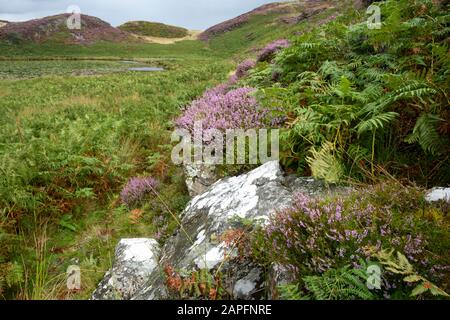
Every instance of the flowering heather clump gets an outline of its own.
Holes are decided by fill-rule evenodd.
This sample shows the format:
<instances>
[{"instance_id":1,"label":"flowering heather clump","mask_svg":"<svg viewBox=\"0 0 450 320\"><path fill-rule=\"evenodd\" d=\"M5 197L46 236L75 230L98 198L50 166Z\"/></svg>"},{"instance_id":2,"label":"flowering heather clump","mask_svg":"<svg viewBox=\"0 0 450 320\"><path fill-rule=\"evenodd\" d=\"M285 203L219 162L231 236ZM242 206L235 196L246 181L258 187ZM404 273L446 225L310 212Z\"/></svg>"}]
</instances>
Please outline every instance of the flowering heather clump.
<instances>
[{"instance_id":1,"label":"flowering heather clump","mask_svg":"<svg viewBox=\"0 0 450 320\"><path fill-rule=\"evenodd\" d=\"M120 195L122 203L130 207L137 204L143 200L148 195L153 193L159 185L159 182L155 179L151 177L136 177L129 180L129 181L122 191Z\"/></svg>"},{"instance_id":2,"label":"flowering heather clump","mask_svg":"<svg viewBox=\"0 0 450 320\"><path fill-rule=\"evenodd\" d=\"M217 95L221 95L226 94L229 90L229 84L227 83L223 83L205 91L204 96L209 95L207 96Z\"/></svg>"},{"instance_id":3,"label":"flowering heather clump","mask_svg":"<svg viewBox=\"0 0 450 320\"><path fill-rule=\"evenodd\" d=\"M255 67L256 63L254 60L250 59L247 59L238 65L236 72L236 75L238 79L245 77L248 73L249 71Z\"/></svg>"},{"instance_id":4,"label":"flowering heather clump","mask_svg":"<svg viewBox=\"0 0 450 320\"><path fill-rule=\"evenodd\" d=\"M258 62L267 61L273 58L274 55L281 50L290 46L290 44L288 40L284 39L279 39L267 45L260 53L258 57Z\"/></svg>"},{"instance_id":5,"label":"flowering heather clump","mask_svg":"<svg viewBox=\"0 0 450 320\"><path fill-rule=\"evenodd\" d=\"M449 252L448 243L443 243L441 238L445 238L446 227L434 221L426 221L416 215L415 211L409 212L398 211L396 207L402 201L407 201L408 205L403 207L414 206L419 207L420 196L415 199L411 197L416 193L404 196L408 191L382 188L378 190L360 190L353 194L337 197L330 201L326 201L308 197L302 194L296 194L292 208L278 213L272 217L265 231L265 235L269 242L268 248L269 256L275 261L296 272L299 277L321 273L331 268L338 268L351 264L358 269L360 261L369 258L364 248L370 245L379 249L394 249L405 254L408 259L418 269L432 278L439 279L443 274L438 271L449 270L445 258L441 252ZM426 230L434 230L439 235L430 235Z\"/></svg>"},{"instance_id":6,"label":"flowering heather clump","mask_svg":"<svg viewBox=\"0 0 450 320\"><path fill-rule=\"evenodd\" d=\"M259 128L265 125L267 121L268 110L260 106L255 98L251 95L256 89L247 87L231 90L227 92L218 87L209 90L199 99L194 101L184 112L181 117L176 120L176 126L186 129L193 133L195 121L202 121L203 129L206 133L210 130L215 129L223 131L230 129L242 129Z\"/></svg>"},{"instance_id":7,"label":"flowering heather clump","mask_svg":"<svg viewBox=\"0 0 450 320\"><path fill-rule=\"evenodd\" d=\"M227 81L226 85L228 88L237 84L239 80L239 79L236 74L233 74L233 75L229 77L228 82Z\"/></svg>"}]
</instances>

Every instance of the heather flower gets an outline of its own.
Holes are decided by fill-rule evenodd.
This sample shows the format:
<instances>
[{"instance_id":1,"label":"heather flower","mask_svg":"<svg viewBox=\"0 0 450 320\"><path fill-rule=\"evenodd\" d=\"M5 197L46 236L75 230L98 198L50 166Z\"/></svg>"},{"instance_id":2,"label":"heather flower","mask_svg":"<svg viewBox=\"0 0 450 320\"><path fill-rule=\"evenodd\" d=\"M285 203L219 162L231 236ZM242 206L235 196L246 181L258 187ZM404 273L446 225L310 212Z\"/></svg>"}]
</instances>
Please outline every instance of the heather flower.
<instances>
[{"instance_id":1,"label":"heather flower","mask_svg":"<svg viewBox=\"0 0 450 320\"><path fill-rule=\"evenodd\" d=\"M238 66L236 70L236 76L239 80L240 79L246 76L250 70L254 68L256 64L256 62L255 61L251 59L246 59L248 60L245 60L241 63Z\"/></svg>"},{"instance_id":2,"label":"heather flower","mask_svg":"<svg viewBox=\"0 0 450 320\"><path fill-rule=\"evenodd\" d=\"M193 101L191 105L185 109L182 115L175 122L178 127L189 130L190 132L194 132L194 123L201 120L205 136L211 130L244 129L258 128L262 127L266 124L269 110L260 106L255 97L251 96L255 89L247 87L231 90L227 92L221 87L217 87L207 91L200 99Z\"/></svg>"},{"instance_id":3,"label":"heather flower","mask_svg":"<svg viewBox=\"0 0 450 320\"><path fill-rule=\"evenodd\" d=\"M284 39L279 39L267 45L260 53L257 60L259 62L271 60L275 54L279 52L281 50L290 46L290 44L288 40Z\"/></svg>"},{"instance_id":4,"label":"heather flower","mask_svg":"<svg viewBox=\"0 0 450 320\"><path fill-rule=\"evenodd\" d=\"M233 74L229 79L227 83L226 84L226 85L229 89L230 86L232 86L236 85L239 79L236 74Z\"/></svg>"},{"instance_id":5,"label":"heather flower","mask_svg":"<svg viewBox=\"0 0 450 320\"><path fill-rule=\"evenodd\" d=\"M277 116L272 118L270 122L271 129L272 128L276 128L280 127L284 125L288 119L287 116L283 115L279 116Z\"/></svg>"},{"instance_id":6,"label":"heather flower","mask_svg":"<svg viewBox=\"0 0 450 320\"><path fill-rule=\"evenodd\" d=\"M368 246L373 246L379 249L392 249L404 253L415 266L423 269L424 275L431 270L436 274L438 269L428 269L434 263L430 256L426 256L427 241L424 233L419 232L414 215L406 215L402 213L395 213L390 205L394 201L387 199L387 204L374 206L367 198L372 197L373 190L364 191L360 190L356 193L325 200L311 197L302 193L294 194L292 208L283 210L271 216L265 230L265 234L271 246L268 246L268 253L275 262L285 265L294 265L299 267L299 277L306 274L323 272L330 268L337 268L347 265L359 266L361 260L369 258L364 248Z\"/></svg>"},{"instance_id":7,"label":"heather flower","mask_svg":"<svg viewBox=\"0 0 450 320\"><path fill-rule=\"evenodd\" d=\"M221 84L220 84L212 88L205 91L204 96L217 95L221 95L226 94L227 91L228 93L229 88L229 84L225 83Z\"/></svg>"},{"instance_id":8,"label":"heather flower","mask_svg":"<svg viewBox=\"0 0 450 320\"><path fill-rule=\"evenodd\" d=\"M149 194L153 194L159 185L159 182L155 179L151 177L135 177L129 180L129 181L122 191L120 196L122 203L129 207L133 206L144 200Z\"/></svg>"}]
</instances>

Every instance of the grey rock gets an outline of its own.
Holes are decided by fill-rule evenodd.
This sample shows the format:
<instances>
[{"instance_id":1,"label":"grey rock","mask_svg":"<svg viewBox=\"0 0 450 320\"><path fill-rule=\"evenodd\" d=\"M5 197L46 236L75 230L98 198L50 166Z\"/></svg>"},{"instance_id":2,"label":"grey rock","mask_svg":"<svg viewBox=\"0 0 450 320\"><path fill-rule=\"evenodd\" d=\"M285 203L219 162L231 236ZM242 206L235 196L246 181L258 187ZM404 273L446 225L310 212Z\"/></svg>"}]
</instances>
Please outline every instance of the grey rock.
<instances>
[{"instance_id":1,"label":"grey rock","mask_svg":"<svg viewBox=\"0 0 450 320\"><path fill-rule=\"evenodd\" d=\"M194 163L184 165L185 180L188 191L190 196L193 197L203 193L213 184L219 179L218 175L217 175L215 166L206 164L198 164Z\"/></svg>"},{"instance_id":2,"label":"grey rock","mask_svg":"<svg viewBox=\"0 0 450 320\"><path fill-rule=\"evenodd\" d=\"M291 283L295 280L292 272L283 266L278 264L272 264L269 270L268 279L268 286L267 291L268 299L272 300L276 300L281 298L279 290L279 286L284 285Z\"/></svg>"},{"instance_id":3,"label":"grey rock","mask_svg":"<svg viewBox=\"0 0 450 320\"><path fill-rule=\"evenodd\" d=\"M261 281L263 274L262 270L258 268L254 268L245 276L237 281L234 286L233 291L233 296L237 299L247 299L253 295L262 285Z\"/></svg>"},{"instance_id":4,"label":"grey rock","mask_svg":"<svg viewBox=\"0 0 450 320\"><path fill-rule=\"evenodd\" d=\"M219 241L221 235L228 229L238 227L242 220L257 220L264 224L272 213L291 206L294 192L299 191L309 195L321 195L331 190L322 183L312 179L304 178L286 177L277 161L267 163L248 173L235 177L230 177L220 180L215 183L203 193L192 199L181 215L181 229L167 241L161 252L160 268L152 273L146 286L133 299L163 299L170 298L165 286L165 279L161 272L162 267L169 265L176 269L187 273L200 269L207 269L215 273L220 267L220 272L227 275L225 287L231 297L242 299L259 299L264 293L264 272L249 261L238 261L236 252L227 248L224 242Z\"/></svg>"},{"instance_id":5,"label":"grey rock","mask_svg":"<svg viewBox=\"0 0 450 320\"><path fill-rule=\"evenodd\" d=\"M427 194L425 198L427 202L431 202L444 201L450 202L450 188L437 187L432 189L427 193Z\"/></svg>"},{"instance_id":6,"label":"grey rock","mask_svg":"<svg viewBox=\"0 0 450 320\"><path fill-rule=\"evenodd\" d=\"M92 300L127 300L132 298L147 282L150 276L157 266L158 262L160 248L156 240L145 238L139 238L135 239L122 239L116 247L114 262L112 268L107 272L95 291L92 296Z\"/></svg>"}]
</instances>

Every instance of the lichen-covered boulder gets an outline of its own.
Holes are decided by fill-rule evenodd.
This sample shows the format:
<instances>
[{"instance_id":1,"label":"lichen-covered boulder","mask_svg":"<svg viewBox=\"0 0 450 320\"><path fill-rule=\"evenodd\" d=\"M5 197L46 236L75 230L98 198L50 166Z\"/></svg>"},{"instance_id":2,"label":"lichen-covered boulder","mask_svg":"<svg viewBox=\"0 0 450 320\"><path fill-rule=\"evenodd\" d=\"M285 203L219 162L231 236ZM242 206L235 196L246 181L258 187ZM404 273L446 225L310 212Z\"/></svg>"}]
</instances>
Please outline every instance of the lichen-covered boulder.
<instances>
[{"instance_id":1,"label":"lichen-covered boulder","mask_svg":"<svg viewBox=\"0 0 450 320\"><path fill-rule=\"evenodd\" d=\"M92 296L92 300L127 300L132 298L147 282L149 277L156 268L158 263L160 247L156 240L145 238L138 238L136 239L122 239L117 246L115 252L115 256L112 268L107 272L95 291Z\"/></svg>"},{"instance_id":2,"label":"lichen-covered boulder","mask_svg":"<svg viewBox=\"0 0 450 320\"><path fill-rule=\"evenodd\" d=\"M225 242L220 240L222 234L226 231L237 227L243 221L258 220L263 223L272 214L281 209L291 207L294 192L299 191L311 195L324 193L327 189L323 184L313 179L304 178L286 177L277 161L267 163L248 173L235 177L225 178L215 183L205 192L192 199L181 215L181 222L182 228L172 237L168 239L161 252L161 258L158 269L153 272L145 288L136 295L133 299L161 299L170 298L165 283L165 277L162 271L167 264L177 270L181 270L187 273L201 269L207 269L214 273L219 269L221 273L226 274L225 288L232 298L243 299L259 299L265 294L264 274L262 269L248 261L235 261L236 252L228 248Z\"/></svg>"},{"instance_id":3,"label":"lichen-covered boulder","mask_svg":"<svg viewBox=\"0 0 450 320\"><path fill-rule=\"evenodd\" d=\"M437 187L432 189L427 193L425 198L427 202L431 202L444 201L450 202L450 188Z\"/></svg>"},{"instance_id":4,"label":"lichen-covered boulder","mask_svg":"<svg viewBox=\"0 0 450 320\"><path fill-rule=\"evenodd\" d=\"M212 165L204 164L197 164L193 163L184 165L185 180L188 191L190 196L194 197L205 192L210 186L216 182L219 178L216 172L216 167Z\"/></svg>"}]
</instances>

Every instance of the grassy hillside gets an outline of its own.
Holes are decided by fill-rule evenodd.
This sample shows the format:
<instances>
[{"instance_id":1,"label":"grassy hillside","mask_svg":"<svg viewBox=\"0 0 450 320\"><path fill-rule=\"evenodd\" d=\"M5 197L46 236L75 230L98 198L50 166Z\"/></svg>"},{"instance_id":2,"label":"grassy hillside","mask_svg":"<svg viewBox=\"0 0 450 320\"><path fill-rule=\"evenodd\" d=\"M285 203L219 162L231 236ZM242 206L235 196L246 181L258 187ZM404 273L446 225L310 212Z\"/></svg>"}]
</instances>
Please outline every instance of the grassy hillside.
<instances>
[{"instance_id":1,"label":"grassy hillside","mask_svg":"<svg viewBox=\"0 0 450 320\"><path fill-rule=\"evenodd\" d=\"M187 198L180 168L170 165L170 150L171 119L177 115L180 107L220 80L229 72L229 64L220 62L184 60L173 65L167 62L167 71L156 73L119 72L101 75L105 68L118 68L110 62L71 62L71 67L67 66L67 61L27 62L0 62L0 74L15 75L15 79L0 81L0 169L2 173L0 180L0 295L11 298L15 291L16 298L38 299L88 298L93 288L111 264L110 256L119 238L133 236L153 236L163 241L176 225L163 210L150 206L135 216L122 206L117 206L117 197L121 187L129 178L138 175L152 175L162 181L161 190L171 210L176 213L182 210ZM83 269L83 290L77 293L69 293L65 290L64 273L68 265L77 260ZM97 72L98 76L73 76L73 70L81 65ZM38 72L46 76L28 80L16 80ZM10 284L9 290L5 291L5 278ZM17 284L11 274L20 278Z\"/></svg>"},{"instance_id":2,"label":"grassy hillside","mask_svg":"<svg viewBox=\"0 0 450 320\"><path fill-rule=\"evenodd\" d=\"M188 30L184 28L168 25L161 23L142 21L133 21L120 25L118 28L121 30L132 33L137 35L153 37L168 38L182 38L188 36Z\"/></svg>"},{"instance_id":3,"label":"grassy hillside","mask_svg":"<svg viewBox=\"0 0 450 320\"><path fill-rule=\"evenodd\" d=\"M423 190L409 185L418 183L425 187L449 183L448 147L449 121L449 103L448 14L427 0L417 0L415 7L406 1L389 0L383 8L386 29L367 30L364 13L354 9L361 1L315 1L266 6L242 17L209 30L202 40L183 41L168 45L93 38L90 43L68 41L73 35L52 27L34 39L32 24L15 26L0 37L0 297L24 299L87 299L111 263L114 248L121 237L153 237L162 243L178 228L172 215L178 215L189 199L180 168L172 164L170 137L177 117L208 88L226 82L225 90L254 86L257 106L271 110L276 107L281 133L281 162L288 172L314 176L336 183L347 182L366 190L341 199L327 199L320 203L300 199L297 209L270 220L274 232L255 235L253 257L265 269L274 262L287 263L312 278L303 281L301 275L283 291L287 298L315 298L304 283L322 283L358 264L363 245L393 247L407 255L414 267L443 288L449 288L448 251L450 246L448 204L427 205L423 199ZM131 177L151 176L159 180L161 201L149 201L131 210L120 201L120 191ZM65 286L66 268L74 263L81 266L83 283L80 292L68 292ZM129 65L121 60L132 60L140 65L165 67L164 72L144 73L128 71ZM398 292L393 297L408 298L412 287L397 279L392 282ZM286 234L294 234L299 241L305 241L303 251L287 246ZM315 257L319 257L331 271L325 274L314 269ZM199 105L208 107L208 98L218 101L227 94L217 89L217 96L211 94ZM229 74L244 57L251 58L238 66L238 74L229 80ZM339 245L328 238L336 232L343 238ZM321 223L315 223L311 212L321 212ZM369 185L387 180L392 184L373 187ZM311 228L303 229L297 221L308 221ZM331 210L335 217L350 217L345 219L327 220ZM266 45L277 38L282 46ZM381 298L385 292L378 292L368 297ZM24 32L11 35L11 29ZM332 297L342 292L333 289ZM431 297L422 292L420 299ZM356 242L355 234L364 240Z\"/></svg>"},{"instance_id":4,"label":"grassy hillside","mask_svg":"<svg viewBox=\"0 0 450 320\"><path fill-rule=\"evenodd\" d=\"M355 1L348 0L344 1L328 0L311 2L305 1L301 1L286 3L277 3L267 5L222 24L213 27L205 31L200 38L209 43L211 48L220 52L226 52L229 54L236 54L240 56L254 54L266 44L276 39L289 37L295 34L303 33L317 26L328 22L336 18L339 14L344 12L351 19L356 14L355 5Z\"/></svg>"},{"instance_id":5,"label":"grassy hillside","mask_svg":"<svg viewBox=\"0 0 450 320\"><path fill-rule=\"evenodd\" d=\"M20 37L17 42L3 36L0 40L0 176L0 297L22 299L87 299L105 271L111 266L111 255L118 240L123 237L152 236L162 241L177 227L164 208L151 206L132 212L119 204L118 197L121 188L132 176L153 175L161 182L161 190L173 214L180 213L188 199L180 169L170 164L172 119L179 113L180 108L210 87L225 79L233 66L220 53L211 51L207 44L199 41L183 41L168 45L135 42L95 41L91 43L69 43L65 40L68 35L64 30L39 39ZM65 285L65 269L75 261L80 264L83 274L83 289L78 292L67 292ZM126 69L136 66L163 66L166 71L153 73L130 72ZM132 60L138 64L127 64L121 60Z\"/></svg>"}]
</instances>

